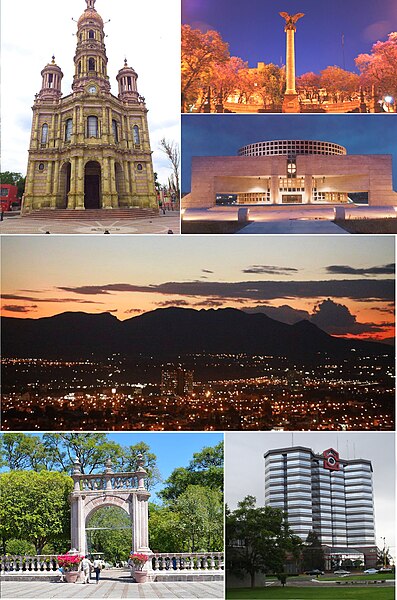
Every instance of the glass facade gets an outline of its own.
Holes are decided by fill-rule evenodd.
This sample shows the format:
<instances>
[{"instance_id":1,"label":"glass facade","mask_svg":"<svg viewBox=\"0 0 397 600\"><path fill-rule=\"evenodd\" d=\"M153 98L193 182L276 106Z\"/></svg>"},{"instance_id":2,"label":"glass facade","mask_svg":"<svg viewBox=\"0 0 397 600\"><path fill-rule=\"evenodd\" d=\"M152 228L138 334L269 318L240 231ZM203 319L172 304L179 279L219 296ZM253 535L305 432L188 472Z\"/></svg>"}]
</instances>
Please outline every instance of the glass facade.
<instances>
[{"instance_id":1,"label":"glass facade","mask_svg":"<svg viewBox=\"0 0 397 600\"><path fill-rule=\"evenodd\" d=\"M265 504L284 510L289 524L295 533L305 540L309 532L315 530L318 534L323 545L352 548L366 546L373 546L375 542L372 474L372 469L370 461L363 459L346 460L340 459L336 469L327 468L324 456L315 454L311 449L298 447L269 451L265 455Z\"/></svg>"}]
</instances>

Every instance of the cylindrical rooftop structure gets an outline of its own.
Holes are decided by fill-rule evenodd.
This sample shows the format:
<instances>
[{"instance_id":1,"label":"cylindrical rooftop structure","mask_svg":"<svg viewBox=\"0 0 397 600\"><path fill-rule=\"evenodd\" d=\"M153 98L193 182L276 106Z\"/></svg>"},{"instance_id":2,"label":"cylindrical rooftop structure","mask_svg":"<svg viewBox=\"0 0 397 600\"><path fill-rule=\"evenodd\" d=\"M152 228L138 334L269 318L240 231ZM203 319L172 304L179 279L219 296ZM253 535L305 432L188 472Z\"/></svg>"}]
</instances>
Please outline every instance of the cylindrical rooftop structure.
<instances>
[{"instance_id":1,"label":"cylindrical rooftop structure","mask_svg":"<svg viewBox=\"0 0 397 600\"><path fill-rule=\"evenodd\" d=\"M297 155L346 155L347 151L345 147L335 143L315 140L272 140L258 142L244 146L238 150L238 156L260 156L283 155L294 157Z\"/></svg>"}]
</instances>

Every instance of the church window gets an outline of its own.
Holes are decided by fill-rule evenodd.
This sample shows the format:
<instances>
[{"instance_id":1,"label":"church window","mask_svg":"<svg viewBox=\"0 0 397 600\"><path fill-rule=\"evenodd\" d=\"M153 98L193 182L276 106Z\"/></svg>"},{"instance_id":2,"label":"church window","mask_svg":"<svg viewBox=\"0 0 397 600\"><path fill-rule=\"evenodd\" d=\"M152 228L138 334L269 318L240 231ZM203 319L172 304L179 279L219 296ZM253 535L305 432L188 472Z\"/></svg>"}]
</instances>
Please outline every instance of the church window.
<instances>
[{"instance_id":1,"label":"church window","mask_svg":"<svg viewBox=\"0 0 397 600\"><path fill-rule=\"evenodd\" d=\"M68 142L71 140L72 130L72 119L70 118L65 121L65 141Z\"/></svg>"},{"instance_id":2,"label":"church window","mask_svg":"<svg viewBox=\"0 0 397 600\"><path fill-rule=\"evenodd\" d=\"M95 116L89 116L88 119L88 137L98 137L98 118Z\"/></svg>"},{"instance_id":3,"label":"church window","mask_svg":"<svg viewBox=\"0 0 397 600\"><path fill-rule=\"evenodd\" d=\"M44 163L39 163L38 169L41 171L43 171L45 167Z\"/></svg>"},{"instance_id":4,"label":"church window","mask_svg":"<svg viewBox=\"0 0 397 600\"><path fill-rule=\"evenodd\" d=\"M139 163L138 165L137 163L137 169L138 171L142 171L143 169L143 165Z\"/></svg>"},{"instance_id":5,"label":"church window","mask_svg":"<svg viewBox=\"0 0 397 600\"><path fill-rule=\"evenodd\" d=\"M113 119L112 122L112 130L115 143L117 143L119 142L118 125L117 121Z\"/></svg>"},{"instance_id":6,"label":"church window","mask_svg":"<svg viewBox=\"0 0 397 600\"><path fill-rule=\"evenodd\" d=\"M94 39L95 37L94 31L93 30L89 30L89 34L88 35L89 39Z\"/></svg>"},{"instance_id":7,"label":"church window","mask_svg":"<svg viewBox=\"0 0 397 600\"><path fill-rule=\"evenodd\" d=\"M48 124L44 123L46 124L43 124L41 132L41 144L46 144L48 140Z\"/></svg>"},{"instance_id":8,"label":"church window","mask_svg":"<svg viewBox=\"0 0 397 600\"><path fill-rule=\"evenodd\" d=\"M131 78L129 75L127 78L127 90L130 91L132 90L132 83Z\"/></svg>"},{"instance_id":9,"label":"church window","mask_svg":"<svg viewBox=\"0 0 397 600\"><path fill-rule=\"evenodd\" d=\"M81 61L79 61L78 66L78 73L81 74L81 67L82 69Z\"/></svg>"},{"instance_id":10,"label":"church window","mask_svg":"<svg viewBox=\"0 0 397 600\"><path fill-rule=\"evenodd\" d=\"M53 86L53 75L51 72L48 76L48 83L50 88L54 87Z\"/></svg>"},{"instance_id":11,"label":"church window","mask_svg":"<svg viewBox=\"0 0 397 600\"><path fill-rule=\"evenodd\" d=\"M93 58L89 58L88 61L88 70L91 71L95 71L95 59Z\"/></svg>"},{"instance_id":12,"label":"church window","mask_svg":"<svg viewBox=\"0 0 397 600\"><path fill-rule=\"evenodd\" d=\"M133 138L134 144L140 144L140 136L139 129L137 125L136 124L133 128Z\"/></svg>"}]
</instances>

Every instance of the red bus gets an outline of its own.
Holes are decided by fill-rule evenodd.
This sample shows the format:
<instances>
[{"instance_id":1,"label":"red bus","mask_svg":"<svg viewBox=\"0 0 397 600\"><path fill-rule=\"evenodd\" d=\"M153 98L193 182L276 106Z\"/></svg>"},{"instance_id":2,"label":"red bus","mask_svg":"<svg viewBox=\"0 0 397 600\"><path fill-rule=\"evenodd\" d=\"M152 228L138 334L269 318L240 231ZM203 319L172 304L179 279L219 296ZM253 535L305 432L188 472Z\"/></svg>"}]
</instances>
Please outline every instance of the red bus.
<instances>
[{"instance_id":1,"label":"red bus","mask_svg":"<svg viewBox=\"0 0 397 600\"><path fill-rule=\"evenodd\" d=\"M2 212L14 211L20 209L21 202L17 195L18 188L14 185L6 184L0 184L1 211Z\"/></svg>"}]
</instances>

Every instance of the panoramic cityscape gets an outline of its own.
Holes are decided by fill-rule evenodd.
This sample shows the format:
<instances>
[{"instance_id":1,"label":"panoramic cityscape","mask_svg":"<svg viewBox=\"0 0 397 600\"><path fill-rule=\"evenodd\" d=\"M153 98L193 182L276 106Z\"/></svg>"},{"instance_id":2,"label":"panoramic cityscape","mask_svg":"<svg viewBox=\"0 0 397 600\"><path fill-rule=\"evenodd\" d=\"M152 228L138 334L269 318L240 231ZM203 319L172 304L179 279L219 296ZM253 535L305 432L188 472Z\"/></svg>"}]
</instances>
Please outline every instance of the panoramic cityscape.
<instances>
[{"instance_id":1,"label":"panoramic cityscape","mask_svg":"<svg viewBox=\"0 0 397 600\"><path fill-rule=\"evenodd\" d=\"M180 238L167 242L167 265L156 259L163 255L164 241L147 241L148 254L141 242L111 238L104 253L96 241L49 239L52 251L45 266L35 261L44 241L30 237L29 246L32 269L26 270L23 245L10 238L3 240L3 308L4 314L2 331L3 430L163 430L295 430L345 430L370 429L389 430L394 428L394 250L391 238L367 238L366 254L357 240L348 238L336 247L329 241L315 254L315 237L284 243L278 237L254 242L244 239L236 256L230 238L222 240L222 253L214 254L211 239L204 249L195 237L183 241L188 254L180 255ZM63 253L84 255L82 266L60 272L54 267ZM140 261L123 263L122 256L134 256L139 247ZM91 259L100 251L100 268ZM59 313L57 306L61 300L67 312ZM81 312L81 304L88 305L90 312ZM234 255L232 264L222 257ZM13 255L12 266L6 259Z\"/></svg>"}]
</instances>

